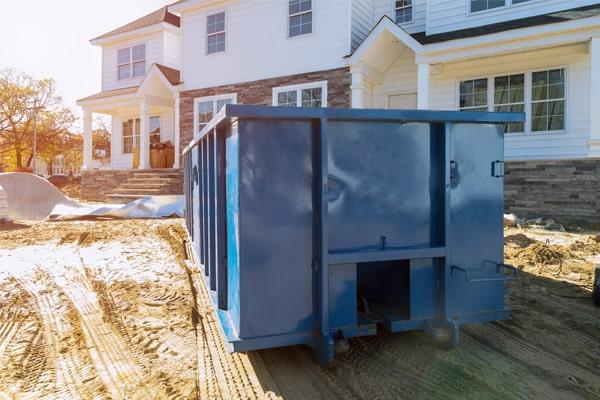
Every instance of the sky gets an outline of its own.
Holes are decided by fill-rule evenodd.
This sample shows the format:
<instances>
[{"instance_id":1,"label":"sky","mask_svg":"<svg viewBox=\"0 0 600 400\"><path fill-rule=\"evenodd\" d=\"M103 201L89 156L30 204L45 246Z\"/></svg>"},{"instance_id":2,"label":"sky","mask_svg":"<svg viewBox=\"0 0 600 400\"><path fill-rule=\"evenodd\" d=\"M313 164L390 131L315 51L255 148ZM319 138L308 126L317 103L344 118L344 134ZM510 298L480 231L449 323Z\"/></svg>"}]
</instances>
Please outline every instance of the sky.
<instances>
[{"instance_id":1,"label":"sky","mask_svg":"<svg viewBox=\"0 0 600 400\"><path fill-rule=\"evenodd\" d=\"M38 78L52 78L56 81L58 90L63 97L67 106L72 108L80 118L81 111L75 104L76 100L101 91L101 48L90 45L89 40L114 29L173 2L164 0L0 0L0 69L13 68Z\"/></svg>"}]
</instances>

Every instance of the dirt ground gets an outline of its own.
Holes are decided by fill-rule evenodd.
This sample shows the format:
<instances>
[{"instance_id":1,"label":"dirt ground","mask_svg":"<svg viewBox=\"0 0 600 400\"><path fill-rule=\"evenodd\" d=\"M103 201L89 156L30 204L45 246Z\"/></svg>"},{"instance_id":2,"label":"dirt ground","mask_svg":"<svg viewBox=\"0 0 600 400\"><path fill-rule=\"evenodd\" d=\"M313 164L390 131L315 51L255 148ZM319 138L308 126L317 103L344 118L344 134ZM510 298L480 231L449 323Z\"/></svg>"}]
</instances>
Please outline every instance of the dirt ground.
<instances>
[{"instance_id":1,"label":"dirt ground","mask_svg":"<svg viewBox=\"0 0 600 400\"><path fill-rule=\"evenodd\" d=\"M593 235L510 228L506 231L506 261L522 268L520 280L508 285L507 302L514 308L511 320L463 327L460 347L448 352L438 350L424 332L388 334L350 340L350 351L338 357L328 370L317 364L309 348L300 346L242 354L227 354L208 296L194 267L186 261L181 220L156 221L84 221L63 223L17 224L0 227L0 399L169 399L355 399L600 399L600 310L592 306L590 297L594 263L600 264L600 245Z\"/></svg>"}]
</instances>

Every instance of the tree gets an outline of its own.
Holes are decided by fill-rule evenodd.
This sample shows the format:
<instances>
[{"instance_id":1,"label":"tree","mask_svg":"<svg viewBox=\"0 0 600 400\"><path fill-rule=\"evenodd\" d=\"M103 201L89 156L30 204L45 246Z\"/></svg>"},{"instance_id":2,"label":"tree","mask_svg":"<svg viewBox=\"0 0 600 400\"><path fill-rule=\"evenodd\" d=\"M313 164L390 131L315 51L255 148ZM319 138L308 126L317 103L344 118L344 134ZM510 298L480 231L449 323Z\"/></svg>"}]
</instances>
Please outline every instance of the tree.
<instances>
[{"instance_id":1,"label":"tree","mask_svg":"<svg viewBox=\"0 0 600 400\"><path fill-rule=\"evenodd\" d=\"M77 135L71 134L70 129L75 120L73 113L64 106L62 99L56 92L55 80L49 79L37 80L30 76L10 69L0 71L0 157L13 160L16 168L22 168L29 165L32 160L34 115L31 108L35 106L39 109L35 116L35 121L37 133L37 147L39 156L44 158L50 164L56 155L63 153L77 144Z\"/></svg>"}]
</instances>

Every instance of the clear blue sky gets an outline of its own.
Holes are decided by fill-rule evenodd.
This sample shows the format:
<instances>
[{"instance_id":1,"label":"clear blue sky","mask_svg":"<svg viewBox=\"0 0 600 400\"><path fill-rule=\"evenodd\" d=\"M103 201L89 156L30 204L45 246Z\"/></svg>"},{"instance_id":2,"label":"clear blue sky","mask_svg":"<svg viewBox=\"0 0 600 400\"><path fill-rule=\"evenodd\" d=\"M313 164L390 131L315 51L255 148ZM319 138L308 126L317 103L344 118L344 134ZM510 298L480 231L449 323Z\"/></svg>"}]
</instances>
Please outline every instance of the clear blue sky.
<instances>
[{"instance_id":1,"label":"clear blue sky","mask_svg":"<svg viewBox=\"0 0 600 400\"><path fill-rule=\"evenodd\" d=\"M75 104L76 99L101 91L101 53L99 48L90 44L89 40L173 2L162 0L0 0L0 69L11 67L39 78L52 78L56 80L58 89L69 106L80 116L80 111Z\"/></svg>"}]
</instances>

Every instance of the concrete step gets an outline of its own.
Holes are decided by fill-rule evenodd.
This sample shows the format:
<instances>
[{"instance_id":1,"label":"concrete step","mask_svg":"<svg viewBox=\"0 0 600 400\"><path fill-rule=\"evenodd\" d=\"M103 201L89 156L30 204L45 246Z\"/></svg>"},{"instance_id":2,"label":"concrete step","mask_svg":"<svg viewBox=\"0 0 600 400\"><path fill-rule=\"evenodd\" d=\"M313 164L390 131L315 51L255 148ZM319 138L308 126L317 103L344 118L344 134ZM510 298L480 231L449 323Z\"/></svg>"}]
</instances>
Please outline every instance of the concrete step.
<instances>
[{"instance_id":1,"label":"concrete step","mask_svg":"<svg viewBox=\"0 0 600 400\"><path fill-rule=\"evenodd\" d=\"M169 178L176 179L181 178L182 174L180 173L135 173L134 172L133 177L138 178Z\"/></svg>"},{"instance_id":2,"label":"concrete step","mask_svg":"<svg viewBox=\"0 0 600 400\"><path fill-rule=\"evenodd\" d=\"M133 195L147 194L150 195L160 195L165 193L166 192L164 188L143 188L129 189L120 187L114 190L114 194Z\"/></svg>"},{"instance_id":3,"label":"concrete step","mask_svg":"<svg viewBox=\"0 0 600 400\"><path fill-rule=\"evenodd\" d=\"M150 178L140 177L136 177L134 178L129 178L124 182L133 183L152 183L173 182L177 182L180 180L171 178L154 177Z\"/></svg>"},{"instance_id":4,"label":"concrete step","mask_svg":"<svg viewBox=\"0 0 600 400\"><path fill-rule=\"evenodd\" d=\"M106 196L109 200L109 202L121 204L126 204L133 201L138 200L144 197L150 196L152 195L138 195L118 194L110 194Z\"/></svg>"},{"instance_id":5,"label":"concrete step","mask_svg":"<svg viewBox=\"0 0 600 400\"><path fill-rule=\"evenodd\" d=\"M142 188L149 188L156 189L168 187L170 186L170 184L165 182L166 183L161 183L143 182L145 183L137 182L126 182L122 184L121 184L119 188L137 189Z\"/></svg>"}]
</instances>

